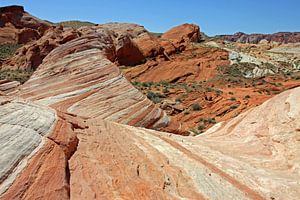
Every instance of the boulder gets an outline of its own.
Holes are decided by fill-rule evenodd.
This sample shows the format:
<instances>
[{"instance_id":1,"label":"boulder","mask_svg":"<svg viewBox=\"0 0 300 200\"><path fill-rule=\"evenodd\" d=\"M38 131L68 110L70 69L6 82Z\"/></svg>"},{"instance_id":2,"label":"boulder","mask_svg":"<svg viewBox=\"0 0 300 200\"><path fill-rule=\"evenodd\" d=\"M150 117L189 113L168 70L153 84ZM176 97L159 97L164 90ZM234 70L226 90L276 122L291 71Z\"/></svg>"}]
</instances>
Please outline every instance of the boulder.
<instances>
[{"instance_id":1,"label":"boulder","mask_svg":"<svg viewBox=\"0 0 300 200\"><path fill-rule=\"evenodd\" d=\"M187 45L192 42L196 42L200 41L201 37L200 30L199 26L198 26L194 24L184 24L177 26L164 33L161 37L161 39L166 40L168 40L172 42L176 48L180 50L184 50Z\"/></svg>"}]
</instances>

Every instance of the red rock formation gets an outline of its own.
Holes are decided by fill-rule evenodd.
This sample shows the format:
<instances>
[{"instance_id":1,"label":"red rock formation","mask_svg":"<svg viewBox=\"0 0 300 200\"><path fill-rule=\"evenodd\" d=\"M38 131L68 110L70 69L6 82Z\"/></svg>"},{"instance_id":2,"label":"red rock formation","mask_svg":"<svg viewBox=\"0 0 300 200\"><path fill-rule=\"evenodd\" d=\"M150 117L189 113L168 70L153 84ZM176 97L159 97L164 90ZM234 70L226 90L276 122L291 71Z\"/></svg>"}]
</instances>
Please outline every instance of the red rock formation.
<instances>
[{"instance_id":1,"label":"red rock formation","mask_svg":"<svg viewBox=\"0 0 300 200\"><path fill-rule=\"evenodd\" d=\"M200 37L201 37L200 33L200 29L199 26L192 24L182 24L184 25L177 26L171 29L162 35L161 38L162 40L166 40L172 42L175 47L179 50L181 51L184 50L188 43L192 42L196 42L200 41ZM167 45L167 49L169 49L168 47L169 45L165 43L161 43Z\"/></svg>"},{"instance_id":2,"label":"red rock formation","mask_svg":"<svg viewBox=\"0 0 300 200\"><path fill-rule=\"evenodd\" d=\"M42 37L35 41L25 45L19 48L13 56L9 59L3 62L1 68L4 69L15 69L30 70L34 70L41 64L43 60L52 50L61 45L69 41L78 37L79 36L79 32L73 29L69 29L65 30L60 26L56 27L52 27L47 30ZM28 38L25 34L30 34L31 29L24 29L21 35L22 40L26 40ZM24 32L24 38L22 35Z\"/></svg>"},{"instance_id":3,"label":"red rock formation","mask_svg":"<svg viewBox=\"0 0 300 200\"><path fill-rule=\"evenodd\" d=\"M0 92L4 93L3 94L12 92L13 91L19 86L21 85L20 82L16 81L2 80L0 80Z\"/></svg>"},{"instance_id":4,"label":"red rock formation","mask_svg":"<svg viewBox=\"0 0 300 200\"><path fill-rule=\"evenodd\" d=\"M55 28L49 30L36 42L31 43L24 51L29 53L26 67L35 65L36 70L31 78L14 93L20 97L0 96L0 200L21 199L223 199L300 199L299 178L299 129L300 109L299 105L300 91L299 87L281 94L259 106L246 112L231 120L217 124L198 137L186 137L135 127L160 128L170 122L165 113L151 102L128 82L119 70L117 64L130 64L142 62L145 58L159 55L163 53L161 45L166 46L164 53L173 53L179 50L186 50L177 56L170 57L181 65L164 60L159 57L147 63L147 68L137 72L133 77L158 81L166 79L156 76L145 76L149 71L165 77L172 82L182 82L205 81L215 76L217 66L228 63L228 53L220 48L194 47L188 43L197 41L199 30L190 28L194 25L183 25L184 34L177 28L166 34L169 40L159 41L150 35L141 27L134 25L109 24L90 28L82 28L77 31ZM217 101L224 102L214 92L205 92L208 101L214 97ZM227 110L210 106L222 114ZM179 130L178 124L171 120L171 125ZM166 72L160 67L165 65L164 69L174 73ZM6 84L4 89L10 88Z\"/></svg>"},{"instance_id":5,"label":"red rock formation","mask_svg":"<svg viewBox=\"0 0 300 200\"><path fill-rule=\"evenodd\" d=\"M300 91L300 87L278 95L260 106L251 110L228 122L217 124L202 135L195 137L186 137L118 124L100 119L83 119L77 116L59 113L55 114L54 110L21 100L14 100L1 97L1 120L2 124L1 136L6 135L12 140L0 140L1 146L5 145L5 154L1 152L1 161L6 160L0 165L10 174L8 170L11 166L18 169L19 173L6 176L1 169L0 199L125 199L220 199L224 198L251 199L300 199L300 192L297 182L300 178L298 163L299 158L298 139L300 110L298 102ZM20 159L20 164L13 164L16 159L9 159L7 152L11 152L10 157ZM14 117L13 107L17 113L22 113L18 118ZM35 116L39 116L39 123L32 123ZM27 135L31 135L30 141L37 141L29 144ZM20 144L22 148L16 148L15 144ZM19 133L19 137L14 137Z\"/></svg>"},{"instance_id":6,"label":"red rock formation","mask_svg":"<svg viewBox=\"0 0 300 200\"><path fill-rule=\"evenodd\" d=\"M228 52L221 49L201 47L199 48L191 48L187 50L181 54L173 56L172 60L168 61L160 60L155 61L151 61L145 64L137 66L133 68L129 68L124 70L126 77L130 80L134 79L134 80L142 82L158 82L162 81L175 82L190 82L206 80L215 76L217 72L217 67L223 65L229 64L228 56Z\"/></svg>"},{"instance_id":7,"label":"red rock formation","mask_svg":"<svg viewBox=\"0 0 300 200\"><path fill-rule=\"evenodd\" d=\"M159 43L159 40L151 34L142 26L134 24L114 23L107 23L109 24L98 25L98 27L106 28L110 30L111 30L117 34L118 38L122 38L125 34L130 40L132 40L131 46L134 46L138 48L139 52L134 54L137 55L141 54L143 57L143 59L136 60L136 62L124 62L126 63L121 62L120 64L129 65L134 65L140 63L146 58L153 57L162 54L163 50ZM124 59L125 56L121 57ZM132 57L132 52L131 55Z\"/></svg>"},{"instance_id":8,"label":"red rock formation","mask_svg":"<svg viewBox=\"0 0 300 200\"><path fill-rule=\"evenodd\" d=\"M46 29L47 29L51 26L49 23L32 16L26 12L22 6L10 6L6 7L0 7L0 44L9 43L17 43L24 44L30 41L35 40L41 37Z\"/></svg>"},{"instance_id":9,"label":"red rock formation","mask_svg":"<svg viewBox=\"0 0 300 200\"><path fill-rule=\"evenodd\" d=\"M111 62L119 59L116 52L123 47L112 31L99 27L82 36L67 43L55 49L49 54L27 82L19 88L19 95L46 105L49 105L59 111L72 113L80 116L107 119L118 122L138 126L158 128L167 124L169 120L165 113L163 112L137 90L125 79L117 66Z\"/></svg>"},{"instance_id":10,"label":"red rock formation","mask_svg":"<svg viewBox=\"0 0 300 200\"><path fill-rule=\"evenodd\" d=\"M287 43L299 43L300 41L300 32L281 32L270 34L247 34L240 32L239 32L232 35L220 35L219 37L223 38L222 39L234 42L244 43L248 43L257 44L265 40L268 42Z\"/></svg>"}]
</instances>

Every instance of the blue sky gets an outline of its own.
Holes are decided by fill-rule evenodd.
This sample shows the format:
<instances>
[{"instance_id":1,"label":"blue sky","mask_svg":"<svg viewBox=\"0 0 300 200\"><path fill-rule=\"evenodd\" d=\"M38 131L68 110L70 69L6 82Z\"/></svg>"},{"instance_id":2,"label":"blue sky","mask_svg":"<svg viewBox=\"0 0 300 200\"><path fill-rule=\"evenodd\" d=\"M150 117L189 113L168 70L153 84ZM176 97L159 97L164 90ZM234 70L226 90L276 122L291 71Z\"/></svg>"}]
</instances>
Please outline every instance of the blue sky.
<instances>
[{"instance_id":1,"label":"blue sky","mask_svg":"<svg viewBox=\"0 0 300 200\"><path fill-rule=\"evenodd\" d=\"M86 0L82 1L68 0L0 0L0 6L13 5L11 4L23 5L28 12L40 18L55 22L67 20L81 20L90 21L95 23L118 22L128 22L137 23L145 26L149 31L156 32L163 32L174 26L184 23L195 23L200 25L202 31L210 35L221 34L231 34L238 31L249 33L269 33L281 31L300 31L300 0L203 0L149 0L145 1L139 0Z\"/></svg>"}]
</instances>

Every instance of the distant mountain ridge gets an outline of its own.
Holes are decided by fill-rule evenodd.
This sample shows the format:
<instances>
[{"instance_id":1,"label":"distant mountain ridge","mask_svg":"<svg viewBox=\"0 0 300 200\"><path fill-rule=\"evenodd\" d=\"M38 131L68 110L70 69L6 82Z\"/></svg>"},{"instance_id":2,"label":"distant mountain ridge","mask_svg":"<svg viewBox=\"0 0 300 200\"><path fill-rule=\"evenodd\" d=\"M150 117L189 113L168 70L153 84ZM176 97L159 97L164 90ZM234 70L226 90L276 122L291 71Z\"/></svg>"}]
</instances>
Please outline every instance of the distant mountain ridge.
<instances>
[{"instance_id":1,"label":"distant mountain ridge","mask_svg":"<svg viewBox=\"0 0 300 200\"><path fill-rule=\"evenodd\" d=\"M218 37L222 38L222 39L234 42L247 43L256 44L264 42L269 42L288 43L296 43L300 42L300 32L279 32L271 34L257 34L259 33L251 34L247 34L242 32L238 32L232 35L219 35Z\"/></svg>"}]
</instances>

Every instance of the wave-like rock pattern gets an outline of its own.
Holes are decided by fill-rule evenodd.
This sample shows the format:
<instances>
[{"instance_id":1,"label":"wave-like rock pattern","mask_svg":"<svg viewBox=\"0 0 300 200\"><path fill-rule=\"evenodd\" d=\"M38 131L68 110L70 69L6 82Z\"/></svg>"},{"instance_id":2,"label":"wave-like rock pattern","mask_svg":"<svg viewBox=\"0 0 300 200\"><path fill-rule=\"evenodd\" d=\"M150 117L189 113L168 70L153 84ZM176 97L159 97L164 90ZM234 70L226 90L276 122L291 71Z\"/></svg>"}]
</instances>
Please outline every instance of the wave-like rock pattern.
<instances>
[{"instance_id":1,"label":"wave-like rock pattern","mask_svg":"<svg viewBox=\"0 0 300 200\"><path fill-rule=\"evenodd\" d=\"M169 120L165 113L144 96L126 80L120 71L117 65L112 62L117 59L118 52L116 48L116 43L120 42L120 39L116 39L109 29L99 28L93 32L79 38L71 41L55 49L45 58L43 63L32 76L20 89L19 94L21 97L29 99L45 105L49 105L57 110L74 114L89 118L99 118L136 126L157 128L166 125Z\"/></svg>"},{"instance_id":2,"label":"wave-like rock pattern","mask_svg":"<svg viewBox=\"0 0 300 200\"><path fill-rule=\"evenodd\" d=\"M7 93L13 92L17 87L21 85L21 83L17 81L4 80L0 80L0 93L6 94Z\"/></svg>"},{"instance_id":3,"label":"wave-like rock pattern","mask_svg":"<svg viewBox=\"0 0 300 200\"><path fill-rule=\"evenodd\" d=\"M300 108L298 102L300 95L300 87L279 95L260 106L226 123L217 125L202 135L195 137L186 137L122 125L109 122L93 120L88 121L90 127L77 134L80 141L77 150L70 161L70 171L71 177L70 182L72 199L91 199L95 197L99 199L235 199L298 199L300 195L299 182L300 178L299 169L300 150L299 146Z\"/></svg>"},{"instance_id":4,"label":"wave-like rock pattern","mask_svg":"<svg viewBox=\"0 0 300 200\"><path fill-rule=\"evenodd\" d=\"M14 179L13 184L1 195L0 199L149 199L280 199L299 199L300 195L299 182L300 178L299 167L300 152L299 148L300 108L298 102L300 95L300 87L278 95L261 105L225 123L217 124L202 135L195 137L187 137L165 133L147 129L134 127L96 118L84 119L58 112L26 102L18 101L6 102L1 98L1 110L17 109L21 118L16 121L15 113L0 117L4 127L11 124L13 129L5 133L14 140L24 141L14 137L19 127L28 127L38 138L36 142L26 143L26 151L18 151L14 148L7 149L14 152L14 158L27 157L29 153L34 151L40 143L40 137L46 140L31 158L21 172ZM43 112L42 122L31 123L37 113ZM2 165L5 154L1 154L1 166L8 168L11 164ZM5 173L1 173L1 180L6 180ZM0 187L3 192L3 182ZM35 133L32 129L40 133Z\"/></svg>"},{"instance_id":5,"label":"wave-like rock pattern","mask_svg":"<svg viewBox=\"0 0 300 200\"><path fill-rule=\"evenodd\" d=\"M30 79L14 93L27 100L0 96L0 200L23 199L175 199L299 199L300 161L299 137L300 127L300 87L278 95L259 106L227 122L217 124L199 137L186 137L133 126L157 128L166 124L169 120L162 111L156 107L124 78L114 61L117 61L118 50L126 51L126 47L132 47L131 39L123 34L121 38L106 28L99 27L55 49L46 57Z\"/></svg>"}]
</instances>

